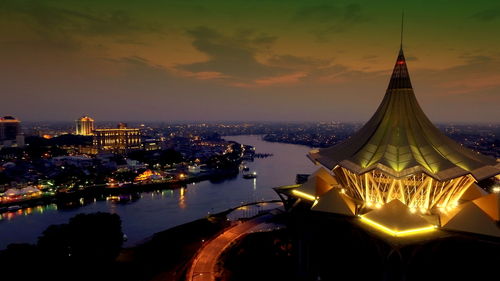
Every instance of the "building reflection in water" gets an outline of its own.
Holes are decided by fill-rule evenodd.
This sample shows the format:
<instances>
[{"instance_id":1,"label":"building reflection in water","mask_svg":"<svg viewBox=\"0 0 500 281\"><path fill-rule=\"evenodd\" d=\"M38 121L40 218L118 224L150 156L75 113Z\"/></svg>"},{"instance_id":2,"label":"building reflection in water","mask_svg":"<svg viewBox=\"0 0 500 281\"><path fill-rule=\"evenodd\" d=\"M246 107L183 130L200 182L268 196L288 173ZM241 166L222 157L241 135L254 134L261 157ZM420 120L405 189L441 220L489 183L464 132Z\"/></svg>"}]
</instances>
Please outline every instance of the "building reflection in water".
<instances>
[{"instance_id":1,"label":"building reflection in water","mask_svg":"<svg viewBox=\"0 0 500 281\"><path fill-rule=\"evenodd\" d=\"M47 211L75 209L87 205L92 204L96 205L97 201L106 201L109 205L109 211L113 213L116 211L116 204L129 204L137 201L145 196L149 195L154 199L160 200L163 198L168 197L172 198L175 197L175 189L164 189L150 192L113 195L102 195L95 197L85 197L77 198L73 200L45 205L40 205L32 207L28 207L17 209L10 210L0 214L0 221L5 220L11 220L17 217L30 215L33 214L42 214ZM185 201L186 187L185 185L177 190L179 190L178 206L183 209L187 206Z\"/></svg>"},{"instance_id":2,"label":"building reflection in water","mask_svg":"<svg viewBox=\"0 0 500 281\"><path fill-rule=\"evenodd\" d=\"M163 198L164 197L173 197L173 190L162 190L161 194Z\"/></svg>"},{"instance_id":3,"label":"building reflection in water","mask_svg":"<svg viewBox=\"0 0 500 281\"><path fill-rule=\"evenodd\" d=\"M185 187L181 187L179 190L179 201L178 206L183 209L186 207L185 196L186 189Z\"/></svg>"},{"instance_id":4,"label":"building reflection in water","mask_svg":"<svg viewBox=\"0 0 500 281\"><path fill-rule=\"evenodd\" d=\"M42 205L34 207L30 207L13 211L8 211L4 213L0 213L0 220L11 220L17 217L21 216L25 216L33 214L42 214L46 211L55 211L58 209L56 204L50 204L48 205Z\"/></svg>"}]
</instances>

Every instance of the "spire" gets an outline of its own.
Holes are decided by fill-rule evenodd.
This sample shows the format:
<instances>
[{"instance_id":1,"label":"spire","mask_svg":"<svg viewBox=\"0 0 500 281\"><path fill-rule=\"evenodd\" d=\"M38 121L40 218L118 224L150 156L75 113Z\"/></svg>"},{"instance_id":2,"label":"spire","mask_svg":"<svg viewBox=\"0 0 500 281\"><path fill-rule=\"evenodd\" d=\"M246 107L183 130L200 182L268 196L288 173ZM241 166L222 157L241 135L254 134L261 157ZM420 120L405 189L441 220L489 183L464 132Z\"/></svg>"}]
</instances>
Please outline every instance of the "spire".
<instances>
[{"instance_id":1,"label":"spire","mask_svg":"<svg viewBox=\"0 0 500 281\"><path fill-rule=\"evenodd\" d=\"M388 90L399 89L411 89L412 87L409 75L403 50L403 37L404 11L402 14L401 29L400 48L397 60L389 83Z\"/></svg>"},{"instance_id":2,"label":"spire","mask_svg":"<svg viewBox=\"0 0 500 281\"><path fill-rule=\"evenodd\" d=\"M404 49L403 48L403 38L404 22L404 10L402 10L401 28L400 43L400 50Z\"/></svg>"},{"instance_id":3,"label":"spire","mask_svg":"<svg viewBox=\"0 0 500 281\"><path fill-rule=\"evenodd\" d=\"M395 65L393 71L391 78L389 83L388 90L399 89L411 89L412 87L410 78L406 63L405 57L403 51L403 49L400 49L398 57Z\"/></svg>"}]
</instances>

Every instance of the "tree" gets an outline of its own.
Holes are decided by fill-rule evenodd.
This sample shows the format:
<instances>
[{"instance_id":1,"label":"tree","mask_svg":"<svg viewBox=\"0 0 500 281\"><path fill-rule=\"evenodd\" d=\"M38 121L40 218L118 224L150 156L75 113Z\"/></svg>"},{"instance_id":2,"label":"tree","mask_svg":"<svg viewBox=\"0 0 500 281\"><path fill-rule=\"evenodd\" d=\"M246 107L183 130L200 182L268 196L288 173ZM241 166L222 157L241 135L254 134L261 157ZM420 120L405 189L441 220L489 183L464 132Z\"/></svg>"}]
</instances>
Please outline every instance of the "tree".
<instances>
[{"instance_id":1,"label":"tree","mask_svg":"<svg viewBox=\"0 0 500 281\"><path fill-rule=\"evenodd\" d=\"M177 163L184 161L184 160L181 153L175 150L171 149L168 149L161 152L159 160L159 164L162 165Z\"/></svg>"},{"instance_id":2,"label":"tree","mask_svg":"<svg viewBox=\"0 0 500 281\"><path fill-rule=\"evenodd\" d=\"M39 280L39 273L41 269L41 264L39 263L40 257L39 253L35 245L27 244L9 244L6 249L0 252L0 263L2 267L2 272L0 276L0 280L17 280L21 281L28 280Z\"/></svg>"},{"instance_id":3,"label":"tree","mask_svg":"<svg viewBox=\"0 0 500 281\"><path fill-rule=\"evenodd\" d=\"M68 226L70 235L69 239L70 253L72 258L80 262L98 264L114 262L120 251L123 243L123 233L121 227L121 220L119 215L99 212L91 214L80 214L70 219Z\"/></svg>"},{"instance_id":4,"label":"tree","mask_svg":"<svg viewBox=\"0 0 500 281\"><path fill-rule=\"evenodd\" d=\"M69 228L68 224L62 224L58 225L52 225L47 228L38 239L37 245L42 255L48 259L52 259L57 262L64 261L70 257L70 240L69 242L70 235Z\"/></svg>"},{"instance_id":5,"label":"tree","mask_svg":"<svg viewBox=\"0 0 500 281\"><path fill-rule=\"evenodd\" d=\"M121 227L121 220L119 215L99 212L90 214L80 214L70 219L69 224L53 225L48 227L39 238L37 245L43 256L59 262L70 261L80 264L98 264L105 265L114 261L120 252L123 241L123 235Z\"/></svg>"}]
</instances>

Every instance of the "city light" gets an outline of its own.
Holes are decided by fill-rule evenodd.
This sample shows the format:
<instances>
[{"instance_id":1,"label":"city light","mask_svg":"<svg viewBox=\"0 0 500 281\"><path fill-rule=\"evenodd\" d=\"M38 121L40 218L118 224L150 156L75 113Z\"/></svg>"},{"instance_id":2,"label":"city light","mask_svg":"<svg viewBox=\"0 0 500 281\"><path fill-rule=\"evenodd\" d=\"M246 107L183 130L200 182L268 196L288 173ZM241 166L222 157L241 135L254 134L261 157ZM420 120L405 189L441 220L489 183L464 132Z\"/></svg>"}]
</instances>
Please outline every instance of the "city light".
<instances>
[{"instance_id":1,"label":"city light","mask_svg":"<svg viewBox=\"0 0 500 281\"><path fill-rule=\"evenodd\" d=\"M316 200L316 197L312 195L308 194L307 193L296 190L293 190L292 192L293 194L298 196L304 199L306 199L312 201Z\"/></svg>"},{"instance_id":2,"label":"city light","mask_svg":"<svg viewBox=\"0 0 500 281\"><path fill-rule=\"evenodd\" d=\"M366 224L371 226L387 234L398 237L405 236L420 234L427 233L433 231L438 227L436 226L430 226L426 227L418 228L403 230L394 230L374 221L362 216L360 216L361 221Z\"/></svg>"}]
</instances>

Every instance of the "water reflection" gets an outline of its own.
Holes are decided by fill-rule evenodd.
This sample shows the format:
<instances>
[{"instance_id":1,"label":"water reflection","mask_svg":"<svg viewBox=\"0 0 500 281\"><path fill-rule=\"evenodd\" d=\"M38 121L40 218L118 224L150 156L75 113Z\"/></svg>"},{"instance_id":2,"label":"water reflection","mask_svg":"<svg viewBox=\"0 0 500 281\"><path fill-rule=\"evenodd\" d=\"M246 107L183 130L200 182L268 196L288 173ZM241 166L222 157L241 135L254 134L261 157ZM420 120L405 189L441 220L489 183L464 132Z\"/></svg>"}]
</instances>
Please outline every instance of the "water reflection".
<instances>
[{"instance_id":1,"label":"water reflection","mask_svg":"<svg viewBox=\"0 0 500 281\"><path fill-rule=\"evenodd\" d=\"M140 199L141 198L141 194L139 193L131 193L129 194L124 194L108 196L106 197L106 201L109 201L113 203L125 204L134 202Z\"/></svg>"},{"instance_id":2,"label":"water reflection","mask_svg":"<svg viewBox=\"0 0 500 281\"><path fill-rule=\"evenodd\" d=\"M178 204L180 208L184 209L186 208L185 195L185 189L186 188L182 187L179 192L179 204Z\"/></svg>"},{"instance_id":3,"label":"water reflection","mask_svg":"<svg viewBox=\"0 0 500 281\"><path fill-rule=\"evenodd\" d=\"M30 207L13 211L9 211L0 214L0 220L7 220L9 221L14 219L18 217L31 215L34 214L42 214L47 211L53 211L58 210L58 208L56 204L51 204L47 205L33 207Z\"/></svg>"},{"instance_id":4,"label":"water reflection","mask_svg":"<svg viewBox=\"0 0 500 281\"><path fill-rule=\"evenodd\" d=\"M256 146L258 153L274 153L273 157L259 158L245 164L252 171L256 171L259 175L257 179L243 179L241 175L230 179L214 182L207 181L181 186L177 189L166 189L147 192L126 194L122 197L113 199L102 196L75 198L72 203L34 207L27 211L5 213L1 215L0 240L0 250L4 248L11 243L34 243L39 235L50 225L55 224L67 223L70 218L79 213L112 212L121 216L123 229L129 238L124 246L130 246L160 231L206 216L207 212L217 213L242 204L252 202L279 199L271 187L290 184L294 182L297 173L311 173L315 167L304 157L309 149L304 146L262 142L259 136L237 136L228 138L237 142ZM256 210L248 209L246 214L251 215Z\"/></svg>"}]
</instances>

